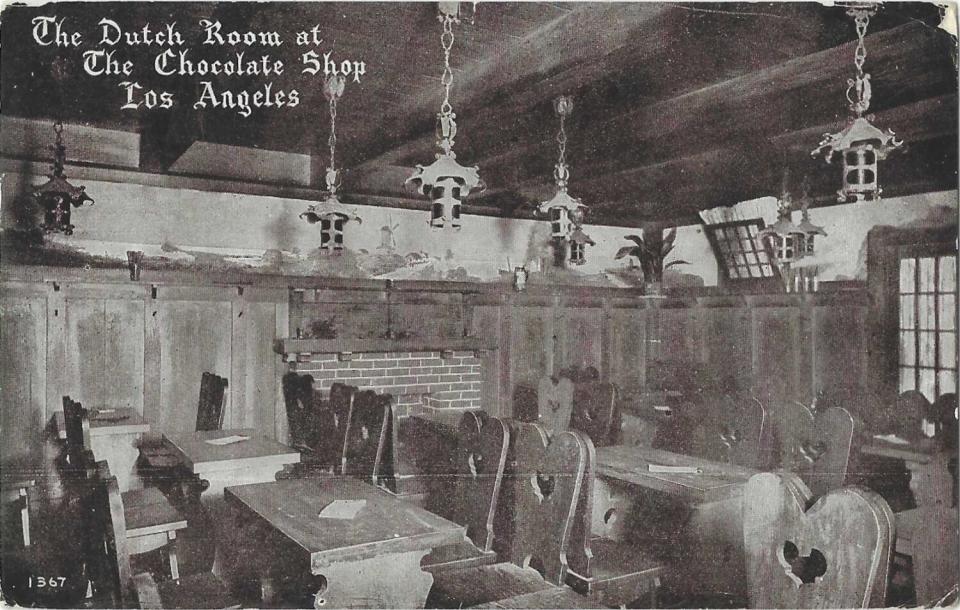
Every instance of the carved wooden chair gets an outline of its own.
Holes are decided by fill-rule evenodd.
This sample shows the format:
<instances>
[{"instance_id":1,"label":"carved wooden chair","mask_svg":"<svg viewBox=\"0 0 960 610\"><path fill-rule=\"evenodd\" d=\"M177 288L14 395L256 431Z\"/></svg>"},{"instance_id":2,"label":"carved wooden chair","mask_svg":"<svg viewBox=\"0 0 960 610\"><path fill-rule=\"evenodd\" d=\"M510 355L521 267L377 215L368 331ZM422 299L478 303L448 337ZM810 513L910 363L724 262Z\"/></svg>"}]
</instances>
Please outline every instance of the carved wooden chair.
<instances>
[{"instance_id":1,"label":"carved wooden chair","mask_svg":"<svg viewBox=\"0 0 960 610\"><path fill-rule=\"evenodd\" d=\"M537 399L538 415L537 422L543 425L549 436L567 430L570 424L573 407L573 398L574 384L570 379L563 377L544 376L540 380L537 390Z\"/></svg>"},{"instance_id":2,"label":"carved wooden chair","mask_svg":"<svg viewBox=\"0 0 960 610\"><path fill-rule=\"evenodd\" d=\"M166 494L179 493L181 490L174 489L180 481L189 480L188 474L181 466L179 455L161 442L142 441L140 447L140 456L138 460L138 469L143 479L161 488ZM199 431L218 430L223 426L225 390L228 384L227 379L208 372L202 372L198 402L196 425L195 429Z\"/></svg>"},{"instance_id":3,"label":"carved wooden chair","mask_svg":"<svg viewBox=\"0 0 960 610\"><path fill-rule=\"evenodd\" d=\"M94 486L90 532L101 543L94 546L99 565L93 580L94 596L111 599L115 608L235 608L240 607L231 597L225 585L212 573L204 572L158 582L148 573L133 575L130 565L127 545L128 529L123 500L114 477L108 476L108 471L101 470Z\"/></svg>"},{"instance_id":4,"label":"carved wooden chair","mask_svg":"<svg viewBox=\"0 0 960 610\"><path fill-rule=\"evenodd\" d=\"M592 603L564 585L567 571L567 553L586 463L586 449L578 435L569 431L557 433L550 442L543 427L536 424L518 424L515 429L518 435L513 444L516 463L522 465L508 483L514 488L513 498L514 504L506 509L517 516L506 556L500 557L501 562L458 570L446 570L436 573L428 604L435 607L465 607L496 602L500 605L512 597L519 607L583 607Z\"/></svg>"},{"instance_id":5,"label":"carved wooden chair","mask_svg":"<svg viewBox=\"0 0 960 610\"><path fill-rule=\"evenodd\" d=\"M832 407L815 412L807 406L799 403L787 403L783 417L783 432L781 436L781 467L797 474L808 484L815 494L822 495L845 484L850 460L855 427L853 418L847 410L841 407Z\"/></svg>"},{"instance_id":6,"label":"carved wooden chair","mask_svg":"<svg viewBox=\"0 0 960 610\"><path fill-rule=\"evenodd\" d=\"M225 391L228 385L227 379L205 371L201 378L196 427L196 431L209 431L222 429L224 414Z\"/></svg>"},{"instance_id":7,"label":"carved wooden chair","mask_svg":"<svg viewBox=\"0 0 960 610\"><path fill-rule=\"evenodd\" d=\"M328 474L332 473L341 466L342 461L343 439L337 428L338 421L328 404L320 400L313 387L314 379L310 374L300 375L294 372L289 372L283 376L281 384L285 403L290 445L301 453L301 461L287 469L281 476L285 478Z\"/></svg>"},{"instance_id":8,"label":"carved wooden chair","mask_svg":"<svg viewBox=\"0 0 960 610\"><path fill-rule=\"evenodd\" d=\"M177 576L176 547L176 532L187 527L187 522L182 514L159 488L149 487L142 489L130 490L122 493L123 504L126 508L126 535L133 554L142 554L167 545L171 560L172 576ZM88 447L89 439L89 422L87 413L80 403L64 397L64 418L67 435L67 454L71 464L70 474L65 478L73 482L74 489L70 494L81 503L89 492L90 484L95 476L109 476L107 462L97 462Z\"/></svg>"},{"instance_id":9,"label":"carved wooden chair","mask_svg":"<svg viewBox=\"0 0 960 610\"><path fill-rule=\"evenodd\" d=\"M594 487L596 480L596 452L590 438L578 432L578 437L586 452L586 463L583 482L572 529L570 546L567 552L568 570L565 582L575 590L591 597L605 605L621 607L640 600L647 607L656 607L657 593L664 568L663 562L651 552L630 541L619 541L591 534L594 521Z\"/></svg>"},{"instance_id":10,"label":"carved wooden chair","mask_svg":"<svg viewBox=\"0 0 960 610\"><path fill-rule=\"evenodd\" d=\"M893 514L886 502L875 493L858 487L845 487L833 490L813 502L812 492L799 477L790 473L764 473L753 476L746 484L743 499L743 531L750 607L759 608L835 608L880 607L885 605L894 531Z\"/></svg>"},{"instance_id":11,"label":"carved wooden chair","mask_svg":"<svg viewBox=\"0 0 960 610\"><path fill-rule=\"evenodd\" d=\"M378 394L371 390L356 392L348 422L344 449L343 474L365 479L374 484L378 484L382 477L392 476L392 466L388 457L391 451L388 442L390 435L392 395Z\"/></svg>"},{"instance_id":12,"label":"carved wooden chair","mask_svg":"<svg viewBox=\"0 0 960 610\"><path fill-rule=\"evenodd\" d=\"M325 404L326 409L332 417L333 426L329 433L324 433L321 440L320 451L336 461L337 467L337 472L342 472L345 464L349 430L356 397L359 390L355 387L336 382L331 385L328 399Z\"/></svg>"},{"instance_id":13,"label":"carved wooden chair","mask_svg":"<svg viewBox=\"0 0 960 610\"><path fill-rule=\"evenodd\" d=\"M513 419L523 422L536 422L539 417L537 388L531 385L524 383L518 383L514 388L512 397Z\"/></svg>"},{"instance_id":14,"label":"carved wooden chair","mask_svg":"<svg viewBox=\"0 0 960 610\"><path fill-rule=\"evenodd\" d=\"M714 461L733 464L758 469L770 466L772 443L772 426L766 409L759 400L747 394L739 393L734 395L714 394L704 400L704 411L702 450L698 452L700 456Z\"/></svg>"},{"instance_id":15,"label":"carved wooden chair","mask_svg":"<svg viewBox=\"0 0 960 610\"><path fill-rule=\"evenodd\" d=\"M433 573L448 569L459 569L479 565L496 563L497 555L493 549L494 533L494 521L504 478L510 435L508 426L499 419L491 417L481 418L476 413L468 412L461 418L456 450L450 475L441 489L452 499L451 518L467 527L468 540L458 544L441 547L433 551L421 561L421 567Z\"/></svg>"},{"instance_id":16,"label":"carved wooden chair","mask_svg":"<svg viewBox=\"0 0 960 610\"><path fill-rule=\"evenodd\" d=\"M614 384L603 382L585 382L574 384L572 403L572 412L570 420L570 429L582 432L588 436L595 446L603 446L612 445L618 442L621 422L618 406L618 389Z\"/></svg>"}]
</instances>

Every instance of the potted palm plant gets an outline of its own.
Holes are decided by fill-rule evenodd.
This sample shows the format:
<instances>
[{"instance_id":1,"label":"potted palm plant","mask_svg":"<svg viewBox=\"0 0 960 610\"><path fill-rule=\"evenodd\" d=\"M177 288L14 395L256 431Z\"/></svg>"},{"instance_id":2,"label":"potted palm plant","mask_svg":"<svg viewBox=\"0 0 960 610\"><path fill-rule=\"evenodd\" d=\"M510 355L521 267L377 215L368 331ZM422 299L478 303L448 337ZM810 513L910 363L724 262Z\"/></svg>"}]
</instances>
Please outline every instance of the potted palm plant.
<instances>
[{"instance_id":1,"label":"potted palm plant","mask_svg":"<svg viewBox=\"0 0 960 610\"><path fill-rule=\"evenodd\" d=\"M663 262L674 248L676 236L676 228L670 228L665 235L662 228L658 226L649 226L641 231L641 235L628 235L624 237L636 245L621 247L615 255L615 259L629 257L631 262L636 259L643 274L644 290L645 294L662 294L662 278L664 270L676 265L690 264L683 260L674 260L668 263Z\"/></svg>"}]
</instances>

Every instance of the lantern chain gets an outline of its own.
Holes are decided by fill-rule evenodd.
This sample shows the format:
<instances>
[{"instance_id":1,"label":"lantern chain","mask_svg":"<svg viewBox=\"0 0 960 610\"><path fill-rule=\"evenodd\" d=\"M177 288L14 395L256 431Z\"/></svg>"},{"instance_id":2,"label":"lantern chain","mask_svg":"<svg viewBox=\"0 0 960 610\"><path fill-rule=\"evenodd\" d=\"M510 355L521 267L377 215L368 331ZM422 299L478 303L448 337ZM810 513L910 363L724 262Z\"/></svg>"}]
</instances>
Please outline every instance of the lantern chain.
<instances>
[{"instance_id":1,"label":"lantern chain","mask_svg":"<svg viewBox=\"0 0 960 610\"><path fill-rule=\"evenodd\" d=\"M569 170L565 159L566 147L568 140L565 127L565 121L572 111L572 100L566 96L561 96L555 100L555 110L560 118L560 128L556 137L559 151L558 162L555 167L554 176L559 190L566 190L569 178Z\"/></svg>"},{"instance_id":2,"label":"lantern chain","mask_svg":"<svg viewBox=\"0 0 960 610\"><path fill-rule=\"evenodd\" d=\"M865 73L863 68L866 58L865 38L870 18L874 11L874 7L854 6L849 9L847 14L853 17L858 39L854 57L854 61L857 72L856 77L848 80L848 87L846 96L850 104L850 108L860 117L869 109L871 98L870 74Z\"/></svg>"},{"instance_id":3,"label":"lantern chain","mask_svg":"<svg viewBox=\"0 0 960 610\"><path fill-rule=\"evenodd\" d=\"M327 190L334 194L339 185L341 179L337 170L335 157L337 140L336 131L337 103L344 90L346 80L340 75L329 75L324 84L323 92L328 101L330 120L330 133L328 137L328 143L330 155L330 162L326 174Z\"/></svg>"},{"instance_id":4,"label":"lantern chain","mask_svg":"<svg viewBox=\"0 0 960 610\"><path fill-rule=\"evenodd\" d=\"M54 130L56 135L55 144L51 146L54 155L54 159L52 168L53 176L62 177L64 173L65 159L65 147L63 139L63 123L61 119L57 118L54 124Z\"/></svg>"},{"instance_id":5,"label":"lantern chain","mask_svg":"<svg viewBox=\"0 0 960 610\"><path fill-rule=\"evenodd\" d=\"M441 13L438 17L442 24L441 43L444 55L444 68L441 78L441 83L444 88L444 96L438 115L440 131L438 143L445 153L452 155L452 150L456 133L456 117L449 99L454 79L454 74L450 64L450 57L455 38L452 25L459 22L458 16L451 14Z\"/></svg>"}]
</instances>

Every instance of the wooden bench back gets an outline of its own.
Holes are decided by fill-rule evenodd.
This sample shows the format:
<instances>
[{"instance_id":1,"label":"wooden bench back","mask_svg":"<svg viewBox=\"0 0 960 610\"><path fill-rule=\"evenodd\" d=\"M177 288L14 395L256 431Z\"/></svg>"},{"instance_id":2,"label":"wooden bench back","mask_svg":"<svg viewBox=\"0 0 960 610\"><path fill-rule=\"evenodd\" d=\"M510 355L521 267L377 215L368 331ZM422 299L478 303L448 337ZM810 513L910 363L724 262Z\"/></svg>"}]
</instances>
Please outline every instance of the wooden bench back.
<instances>
[{"instance_id":1,"label":"wooden bench back","mask_svg":"<svg viewBox=\"0 0 960 610\"><path fill-rule=\"evenodd\" d=\"M377 485L380 477L392 476L389 460L384 458L392 451L387 442L390 434L392 395L378 394L371 390L363 390L356 393L348 420L344 452L343 469L345 474L365 479Z\"/></svg>"},{"instance_id":2,"label":"wooden bench back","mask_svg":"<svg viewBox=\"0 0 960 610\"><path fill-rule=\"evenodd\" d=\"M494 417L478 417L477 413L467 412L461 419L458 430L457 448L453 460L452 477L455 508L454 519L467 527L467 535L478 549L489 551L493 549L494 535L494 523L506 466L511 432L504 422Z\"/></svg>"},{"instance_id":3,"label":"wooden bench back","mask_svg":"<svg viewBox=\"0 0 960 610\"><path fill-rule=\"evenodd\" d=\"M884 606L894 533L893 514L886 502L873 492L852 486L836 489L821 497L811 506L813 495L800 478L790 473L764 473L753 476L745 487L743 499L743 533L746 558L749 605L754 608L844 608Z\"/></svg>"},{"instance_id":4,"label":"wooden bench back","mask_svg":"<svg viewBox=\"0 0 960 610\"><path fill-rule=\"evenodd\" d=\"M570 422L570 429L582 432L590 438L594 446L604 446L616 444L618 440L620 427L620 416L618 408L618 389L614 384L606 382L583 382L574 384L572 411Z\"/></svg>"},{"instance_id":5,"label":"wooden bench back","mask_svg":"<svg viewBox=\"0 0 960 610\"><path fill-rule=\"evenodd\" d=\"M537 424L518 423L512 432L516 437L512 448L515 466L509 481L513 505L506 508L515 516L505 559L518 565L535 567L549 583L563 585L568 568L567 553L572 533L576 508L580 496L587 459L587 447L579 434L568 431L559 432L549 440L545 429Z\"/></svg>"},{"instance_id":6,"label":"wooden bench back","mask_svg":"<svg viewBox=\"0 0 960 610\"><path fill-rule=\"evenodd\" d=\"M201 381L198 404L196 426L196 431L209 431L222 429L224 414L225 391L228 384L227 379L205 371L201 376Z\"/></svg>"},{"instance_id":7,"label":"wooden bench back","mask_svg":"<svg viewBox=\"0 0 960 610\"><path fill-rule=\"evenodd\" d=\"M784 409L781 466L788 471L798 474L816 495L822 495L833 489L843 486L846 480L854 434L854 419L847 410L841 407L832 407L815 412L808 407L798 403L788 403Z\"/></svg>"}]
</instances>

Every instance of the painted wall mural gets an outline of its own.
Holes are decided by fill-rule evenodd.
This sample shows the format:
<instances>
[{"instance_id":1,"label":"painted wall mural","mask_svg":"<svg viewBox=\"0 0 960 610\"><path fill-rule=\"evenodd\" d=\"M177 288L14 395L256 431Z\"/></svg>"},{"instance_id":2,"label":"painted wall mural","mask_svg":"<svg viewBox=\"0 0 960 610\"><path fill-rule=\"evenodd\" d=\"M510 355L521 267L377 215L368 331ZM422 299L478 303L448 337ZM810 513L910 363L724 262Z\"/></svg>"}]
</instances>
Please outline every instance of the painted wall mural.
<instances>
[{"instance_id":1,"label":"painted wall mural","mask_svg":"<svg viewBox=\"0 0 960 610\"><path fill-rule=\"evenodd\" d=\"M625 287L643 284L636 257L614 258L637 230L619 227L585 226L597 245L587 247L586 264L567 269L553 267L548 222L465 215L462 230L430 228L426 211L354 205L363 222L345 224L344 249L337 255L320 250L320 225L311 225L298 218L311 201L91 180L77 181L96 196L96 204L75 210L74 235L44 235L36 230L35 207L25 207L22 201L30 186L46 178L6 172L0 185L2 193L3 260L9 263L126 268L126 251L143 251L143 269L175 269L208 271L239 270L257 273L354 278L513 282L515 268L525 268L528 285L554 283ZM879 225L941 224L957 220L957 192L953 191L814 209L811 216L828 231L818 247L821 280L864 279L863 250L869 228ZM701 226L679 227L669 260L678 259L689 263L664 270L663 285L717 285L717 264Z\"/></svg>"}]
</instances>

